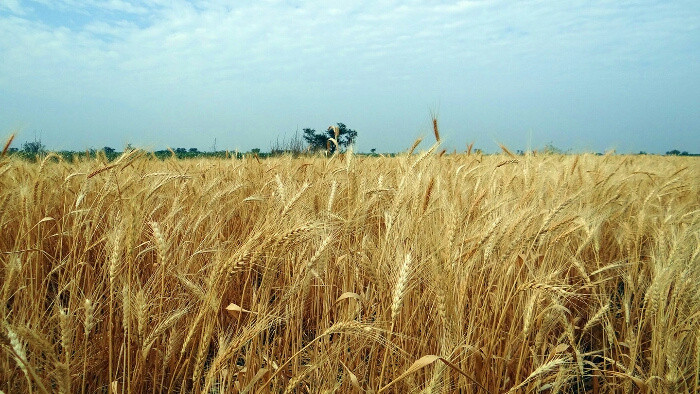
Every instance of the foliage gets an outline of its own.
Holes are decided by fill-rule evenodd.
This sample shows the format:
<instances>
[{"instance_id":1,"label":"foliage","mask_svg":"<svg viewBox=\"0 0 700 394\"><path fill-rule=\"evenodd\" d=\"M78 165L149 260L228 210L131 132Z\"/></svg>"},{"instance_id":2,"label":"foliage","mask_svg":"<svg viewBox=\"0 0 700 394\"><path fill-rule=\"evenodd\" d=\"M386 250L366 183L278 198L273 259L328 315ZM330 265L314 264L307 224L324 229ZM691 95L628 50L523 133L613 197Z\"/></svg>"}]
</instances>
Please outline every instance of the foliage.
<instances>
[{"instance_id":1,"label":"foliage","mask_svg":"<svg viewBox=\"0 0 700 394\"><path fill-rule=\"evenodd\" d=\"M25 142L22 147L22 150L25 154L34 155L38 154L43 153L46 151L45 147L41 142L41 140L36 140L29 142Z\"/></svg>"},{"instance_id":2,"label":"foliage","mask_svg":"<svg viewBox=\"0 0 700 394\"><path fill-rule=\"evenodd\" d=\"M324 150L329 149L329 153L334 153L336 148L334 144L329 142L330 138L335 138L335 132L334 127L330 126L324 133L317 133L315 129L311 129L307 128L303 129L304 140L307 142L311 150ZM353 144L357 136L357 131L350 129L343 123L337 123L338 138L336 140L340 148L347 147Z\"/></svg>"},{"instance_id":3,"label":"foliage","mask_svg":"<svg viewBox=\"0 0 700 394\"><path fill-rule=\"evenodd\" d=\"M682 151L682 152L676 149L669 151L666 152L666 155L677 156L697 156L693 154L691 154L687 151Z\"/></svg>"}]
</instances>

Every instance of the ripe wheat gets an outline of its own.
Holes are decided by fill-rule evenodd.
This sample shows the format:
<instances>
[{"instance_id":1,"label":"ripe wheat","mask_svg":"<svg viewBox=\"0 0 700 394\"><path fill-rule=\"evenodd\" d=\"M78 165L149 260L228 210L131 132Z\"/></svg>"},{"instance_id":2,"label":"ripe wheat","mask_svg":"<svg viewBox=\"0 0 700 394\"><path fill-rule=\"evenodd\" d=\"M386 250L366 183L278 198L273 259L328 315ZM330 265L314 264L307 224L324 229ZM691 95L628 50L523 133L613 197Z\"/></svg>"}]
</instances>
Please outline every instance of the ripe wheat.
<instances>
[{"instance_id":1,"label":"ripe wheat","mask_svg":"<svg viewBox=\"0 0 700 394\"><path fill-rule=\"evenodd\" d=\"M501 155L455 154L435 154L438 143L417 156L371 157L346 152L345 161L336 156L168 160L162 161L133 150L110 164L101 156L68 162L50 156L34 164L9 155L0 156L0 354L0 390L7 393L36 391L217 392L352 392L358 389L391 392L463 390L468 392L609 391L700 392L700 287L700 166L695 158L645 156L515 155L504 147Z\"/></svg>"}]
</instances>

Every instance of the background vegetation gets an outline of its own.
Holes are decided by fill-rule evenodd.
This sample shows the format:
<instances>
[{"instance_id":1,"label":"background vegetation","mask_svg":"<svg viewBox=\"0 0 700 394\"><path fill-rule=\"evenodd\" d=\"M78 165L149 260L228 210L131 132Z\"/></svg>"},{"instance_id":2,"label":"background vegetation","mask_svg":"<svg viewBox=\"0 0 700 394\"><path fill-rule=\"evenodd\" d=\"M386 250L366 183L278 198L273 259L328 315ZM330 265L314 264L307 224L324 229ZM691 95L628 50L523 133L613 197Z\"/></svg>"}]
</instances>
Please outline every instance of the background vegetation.
<instances>
[{"instance_id":1,"label":"background vegetation","mask_svg":"<svg viewBox=\"0 0 700 394\"><path fill-rule=\"evenodd\" d=\"M327 151L332 154L338 149L347 148L353 144L357 136L357 131L350 129L343 123L338 123L337 126L331 126L324 133L319 133L312 129L307 128L303 129L303 138L307 143L311 151Z\"/></svg>"}]
</instances>

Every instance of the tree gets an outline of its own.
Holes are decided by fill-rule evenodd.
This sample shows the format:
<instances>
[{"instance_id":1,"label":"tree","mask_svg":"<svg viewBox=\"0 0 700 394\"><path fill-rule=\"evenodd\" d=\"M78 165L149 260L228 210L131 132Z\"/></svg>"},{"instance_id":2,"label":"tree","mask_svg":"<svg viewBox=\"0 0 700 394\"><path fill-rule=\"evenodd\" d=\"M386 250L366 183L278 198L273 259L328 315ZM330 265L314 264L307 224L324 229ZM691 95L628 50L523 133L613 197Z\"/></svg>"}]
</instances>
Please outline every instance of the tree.
<instances>
[{"instance_id":1,"label":"tree","mask_svg":"<svg viewBox=\"0 0 700 394\"><path fill-rule=\"evenodd\" d=\"M23 144L22 150L26 153L34 155L41 153L45 151L45 147L41 142L40 140L36 140L32 142L27 142Z\"/></svg>"},{"instance_id":2,"label":"tree","mask_svg":"<svg viewBox=\"0 0 700 394\"><path fill-rule=\"evenodd\" d=\"M115 149L111 147L105 146L103 149L104 153L108 155L113 154L115 153Z\"/></svg>"},{"instance_id":3,"label":"tree","mask_svg":"<svg viewBox=\"0 0 700 394\"><path fill-rule=\"evenodd\" d=\"M339 148L346 147L353 144L357 135L356 131L348 128L344 123L337 123L337 127L331 126L324 132L318 133L313 129L307 128L303 129L303 137L309 145L312 150L325 150L328 146L329 150L329 153L335 153L336 145L329 141L332 138L336 139Z\"/></svg>"},{"instance_id":4,"label":"tree","mask_svg":"<svg viewBox=\"0 0 700 394\"><path fill-rule=\"evenodd\" d=\"M193 153L194 154L199 153L198 148L189 148L189 153Z\"/></svg>"}]
</instances>

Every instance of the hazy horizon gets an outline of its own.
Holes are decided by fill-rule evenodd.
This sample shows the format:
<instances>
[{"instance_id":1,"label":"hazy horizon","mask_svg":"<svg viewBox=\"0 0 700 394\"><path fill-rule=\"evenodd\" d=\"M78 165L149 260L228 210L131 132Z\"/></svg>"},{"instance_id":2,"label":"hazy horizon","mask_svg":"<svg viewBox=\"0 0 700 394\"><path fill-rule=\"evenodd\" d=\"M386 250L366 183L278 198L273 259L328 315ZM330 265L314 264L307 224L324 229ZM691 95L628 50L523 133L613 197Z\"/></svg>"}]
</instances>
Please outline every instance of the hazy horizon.
<instances>
[{"instance_id":1,"label":"hazy horizon","mask_svg":"<svg viewBox=\"0 0 700 394\"><path fill-rule=\"evenodd\" d=\"M182 147L210 150L216 138L217 149L247 151L256 147L266 152L277 139L289 139L295 131L308 127L321 131L340 121L358 132L356 151L396 152L408 148L419 135L432 140L430 113L437 113L446 150L464 150L468 143L492 153L500 142L512 150L540 149L549 143L563 150L601 152L615 148L620 153L683 151L700 154L700 5L695 1L598 1L554 2L528 1L335 2L328 6L299 1L216 1L43 0L33 1L6 0L0 3L0 137L19 129L14 148L37 137L50 149L82 150L107 146L120 150L127 144L153 150Z\"/></svg>"}]
</instances>

